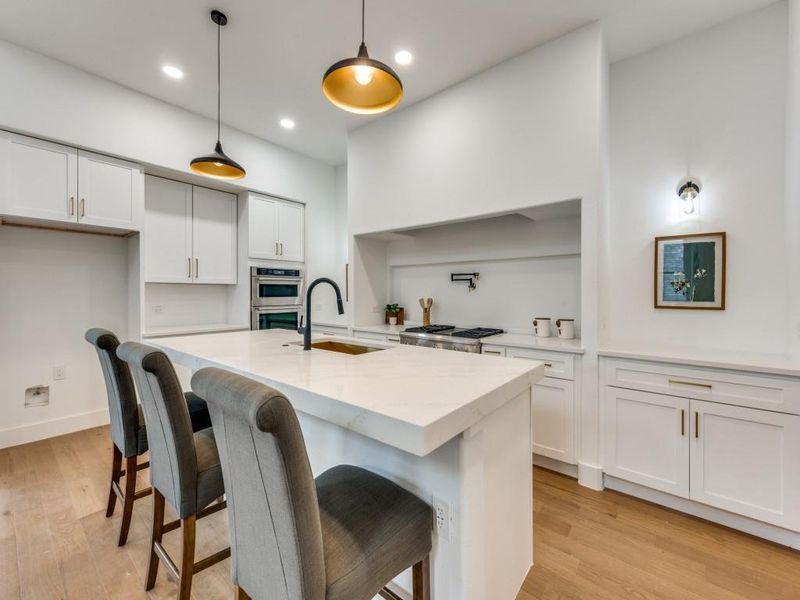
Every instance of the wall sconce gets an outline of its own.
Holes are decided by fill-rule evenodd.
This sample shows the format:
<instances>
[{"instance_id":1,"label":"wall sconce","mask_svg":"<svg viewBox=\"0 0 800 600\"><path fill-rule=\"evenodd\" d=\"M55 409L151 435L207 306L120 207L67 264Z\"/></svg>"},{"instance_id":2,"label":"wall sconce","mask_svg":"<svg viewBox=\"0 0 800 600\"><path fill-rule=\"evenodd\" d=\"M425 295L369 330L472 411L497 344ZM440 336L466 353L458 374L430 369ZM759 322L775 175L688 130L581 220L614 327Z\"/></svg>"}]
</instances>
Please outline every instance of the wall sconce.
<instances>
[{"instance_id":1,"label":"wall sconce","mask_svg":"<svg viewBox=\"0 0 800 600\"><path fill-rule=\"evenodd\" d=\"M683 212L688 215L695 212L695 201L701 190L701 185L698 179L689 177L681 181L677 188L677 193L683 204Z\"/></svg>"}]
</instances>

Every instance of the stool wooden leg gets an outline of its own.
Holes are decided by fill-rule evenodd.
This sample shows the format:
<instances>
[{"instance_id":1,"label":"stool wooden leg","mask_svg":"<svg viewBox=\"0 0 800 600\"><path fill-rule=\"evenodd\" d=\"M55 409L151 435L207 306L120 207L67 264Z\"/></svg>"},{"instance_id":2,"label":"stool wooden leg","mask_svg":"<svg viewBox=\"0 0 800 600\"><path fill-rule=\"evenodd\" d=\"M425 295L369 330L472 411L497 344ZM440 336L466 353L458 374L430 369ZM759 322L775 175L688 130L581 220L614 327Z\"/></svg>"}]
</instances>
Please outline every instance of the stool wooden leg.
<instances>
[{"instance_id":1,"label":"stool wooden leg","mask_svg":"<svg viewBox=\"0 0 800 600\"><path fill-rule=\"evenodd\" d=\"M182 540L182 550L180 575L178 600L190 600L192 581L195 566L194 561L195 548L196 518L195 514L181 520Z\"/></svg>"},{"instance_id":2,"label":"stool wooden leg","mask_svg":"<svg viewBox=\"0 0 800 600\"><path fill-rule=\"evenodd\" d=\"M106 515L107 518L112 516L114 512L117 498L115 493L114 484L118 484L120 479L122 456L121 452L112 441L112 463L111 480L109 486L109 494Z\"/></svg>"},{"instance_id":3,"label":"stool wooden leg","mask_svg":"<svg viewBox=\"0 0 800 600\"><path fill-rule=\"evenodd\" d=\"M235 589L234 600L251 600L250 596L240 587L236 585Z\"/></svg>"},{"instance_id":4,"label":"stool wooden leg","mask_svg":"<svg viewBox=\"0 0 800 600\"><path fill-rule=\"evenodd\" d=\"M135 495L137 468L137 457L126 458L125 477L125 487L123 503L123 512L119 538L118 546L122 546L126 543L130 526Z\"/></svg>"},{"instance_id":5,"label":"stool wooden leg","mask_svg":"<svg viewBox=\"0 0 800 600\"><path fill-rule=\"evenodd\" d=\"M156 544L160 544L162 540L164 523L165 501L164 496L157 490L153 487L153 515L152 532L149 563L148 567L146 583L146 590L151 590L155 585L159 564L159 558L156 552Z\"/></svg>"},{"instance_id":6,"label":"stool wooden leg","mask_svg":"<svg viewBox=\"0 0 800 600\"><path fill-rule=\"evenodd\" d=\"M430 556L426 556L423 560L413 566L413 600L430 600Z\"/></svg>"}]
</instances>

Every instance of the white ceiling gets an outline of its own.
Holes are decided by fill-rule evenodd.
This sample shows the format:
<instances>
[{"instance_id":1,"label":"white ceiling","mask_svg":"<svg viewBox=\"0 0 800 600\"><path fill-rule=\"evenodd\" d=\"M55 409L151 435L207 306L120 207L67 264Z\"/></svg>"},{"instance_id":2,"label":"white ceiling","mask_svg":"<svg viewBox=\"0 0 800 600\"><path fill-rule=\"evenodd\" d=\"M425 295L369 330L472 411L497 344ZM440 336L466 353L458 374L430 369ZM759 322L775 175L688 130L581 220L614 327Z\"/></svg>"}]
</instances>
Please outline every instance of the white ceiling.
<instances>
[{"instance_id":1,"label":"white ceiling","mask_svg":"<svg viewBox=\"0 0 800 600\"><path fill-rule=\"evenodd\" d=\"M223 31L223 120L226 124L335 165L345 161L347 132L377 117L352 116L331 106L320 93L321 76L332 62L356 54L360 33L360 3L356 0L103 0L0 0L4 16L0 24L0 38L55 58L147 94L210 117L215 117L215 27L207 16L213 7L228 13L229 25ZM414 64L396 68L407 90L401 109L506 59L595 20L603 19L609 33L609 53L616 60L774 0L467 0L367 0L367 43L372 56L393 65L393 52L404 47L414 52ZM165 62L178 66L186 72L183 81L168 80L160 71ZM277 121L289 116L298 123L293 131L282 130Z\"/></svg>"}]
</instances>

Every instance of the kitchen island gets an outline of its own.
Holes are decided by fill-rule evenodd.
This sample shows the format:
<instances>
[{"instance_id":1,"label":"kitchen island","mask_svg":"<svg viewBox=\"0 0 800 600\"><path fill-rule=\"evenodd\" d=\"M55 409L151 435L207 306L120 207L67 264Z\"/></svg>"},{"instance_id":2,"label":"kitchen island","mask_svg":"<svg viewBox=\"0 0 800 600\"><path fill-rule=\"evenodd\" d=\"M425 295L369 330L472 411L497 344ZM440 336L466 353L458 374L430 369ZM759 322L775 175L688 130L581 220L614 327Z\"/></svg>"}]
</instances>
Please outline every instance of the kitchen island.
<instances>
[{"instance_id":1,"label":"kitchen island","mask_svg":"<svg viewBox=\"0 0 800 600\"><path fill-rule=\"evenodd\" d=\"M514 600L532 563L532 483L530 414L532 385L544 376L544 364L535 361L499 360L479 355L326 336L324 342L334 341L372 347L372 351L356 355L316 348L304 353L299 335L287 330L229 332L147 340L165 351L174 362L194 371L209 365L227 369L281 390L297 409L314 474L343 463L361 466L389 478L432 504L437 512L432 559L432 600ZM406 572L392 583L402 597L410 587L410 577Z\"/></svg>"}]
</instances>

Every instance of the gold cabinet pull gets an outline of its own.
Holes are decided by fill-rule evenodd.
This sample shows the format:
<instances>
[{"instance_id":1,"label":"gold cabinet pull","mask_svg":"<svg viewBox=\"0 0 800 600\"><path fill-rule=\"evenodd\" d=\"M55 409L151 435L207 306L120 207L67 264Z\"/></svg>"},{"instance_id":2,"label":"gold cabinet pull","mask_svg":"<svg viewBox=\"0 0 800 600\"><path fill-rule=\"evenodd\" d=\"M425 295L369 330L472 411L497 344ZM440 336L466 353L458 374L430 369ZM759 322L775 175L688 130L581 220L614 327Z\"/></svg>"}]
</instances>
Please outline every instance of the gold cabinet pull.
<instances>
[{"instance_id":1,"label":"gold cabinet pull","mask_svg":"<svg viewBox=\"0 0 800 600\"><path fill-rule=\"evenodd\" d=\"M279 255L279 245L277 241L275 243L275 254L276 256Z\"/></svg>"},{"instance_id":2,"label":"gold cabinet pull","mask_svg":"<svg viewBox=\"0 0 800 600\"><path fill-rule=\"evenodd\" d=\"M548 368L552 368L553 367L552 363L544 363L544 366Z\"/></svg>"},{"instance_id":3,"label":"gold cabinet pull","mask_svg":"<svg viewBox=\"0 0 800 600\"><path fill-rule=\"evenodd\" d=\"M192 274L191 257L189 257L187 258L188 266L188 272L187 277L190 278L191 278Z\"/></svg>"},{"instance_id":4,"label":"gold cabinet pull","mask_svg":"<svg viewBox=\"0 0 800 600\"><path fill-rule=\"evenodd\" d=\"M283 256L283 244L281 241L280 246L280 255Z\"/></svg>"},{"instance_id":5,"label":"gold cabinet pull","mask_svg":"<svg viewBox=\"0 0 800 600\"><path fill-rule=\"evenodd\" d=\"M685 436L685 409L681 409L681 436Z\"/></svg>"},{"instance_id":6,"label":"gold cabinet pull","mask_svg":"<svg viewBox=\"0 0 800 600\"><path fill-rule=\"evenodd\" d=\"M199 259L197 258L195 258L195 278L199 278Z\"/></svg>"},{"instance_id":7,"label":"gold cabinet pull","mask_svg":"<svg viewBox=\"0 0 800 600\"><path fill-rule=\"evenodd\" d=\"M494 355L501 356L502 354L500 351L484 350L483 353L489 355Z\"/></svg>"},{"instance_id":8,"label":"gold cabinet pull","mask_svg":"<svg viewBox=\"0 0 800 600\"><path fill-rule=\"evenodd\" d=\"M684 385L703 388L710 390L714 387L710 384L707 384L695 382L673 379L670 378L668 381L669 384Z\"/></svg>"},{"instance_id":9,"label":"gold cabinet pull","mask_svg":"<svg viewBox=\"0 0 800 600\"><path fill-rule=\"evenodd\" d=\"M69 197L69 215L72 216L75 214L74 209L74 196Z\"/></svg>"},{"instance_id":10,"label":"gold cabinet pull","mask_svg":"<svg viewBox=\"0 0 800 600\"><path fill-rule=\"evenodd\" d=\"M699 411L695 411L695 438L699 438Z\"/></svg>"},{"instance_id":11,"label":"gold cabinet pull","mask_svg":"<svg viewBox=\"0 0 800 600\"><path fill-rule=\"evenodd\" d=\"M80 217L84 217L85 215L85 199L83 198L81 198L80 203Z\"/></svg>"}]
</instances>

